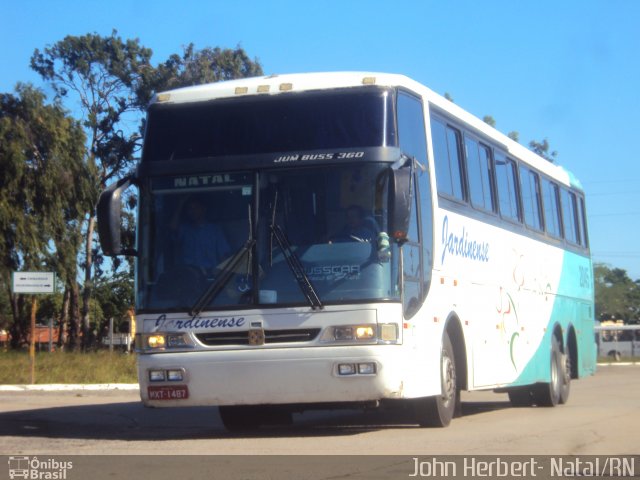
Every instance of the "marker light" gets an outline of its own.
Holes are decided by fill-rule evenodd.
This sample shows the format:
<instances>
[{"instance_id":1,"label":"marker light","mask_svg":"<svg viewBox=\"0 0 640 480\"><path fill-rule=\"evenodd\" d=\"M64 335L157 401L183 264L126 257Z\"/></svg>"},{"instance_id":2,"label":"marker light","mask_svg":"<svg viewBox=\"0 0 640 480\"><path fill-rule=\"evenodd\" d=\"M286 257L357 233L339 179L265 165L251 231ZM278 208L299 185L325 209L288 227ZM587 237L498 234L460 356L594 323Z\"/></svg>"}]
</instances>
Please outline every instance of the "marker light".
<instances>
[{"instance_id":1,"label":"marker light","mask_svg":"<svg viewBox=\"0 0 640 480\"><path fill-rule=\"evenodd\" d=\"M290 91L294 88L293 87L292 83L283 83L279 85L279 90L282 91Z\"/></svg>"},{"instance_id":2,"label":"marker light","mask_svg":"<svg viewBox=\"0 0 640 480\"><path fill-rule=\"evenodd\" d=\"M151 335L147 337L147 343L148 347L152 349L159 348L163 348L165 345L165 336L163 335Z\"/></svg>"},{"instance_id":3,"label":"marker light","mask_svg":"<svg viewBox=\"0 0 640 480\"><path fill-rule=\"evenodd\" d=\"M236 87L235 90L235 94L238 95L244 94L248 93L248 87Z\"/></svg>"},{"instance_id":4,"label":"marker light","mask_svg":"<svg viewBox=\"0 0 640 480\"><path fill-rule=\"evenodd\" d=\"M396 324L381 324L380 327L380 338L382 341L395 342L398 338L398 330Z\"/></svg>"},{"instance_id":5,"label":"marker light","mask_svg":"<svg viewBox=\"0 0 640 480\"><path fill-rule=\"evenodd\" d=\"M376 81L376 77L364 77L362 81L362 84L365 85L375 85Z\"/></svg>"}]
</instances>

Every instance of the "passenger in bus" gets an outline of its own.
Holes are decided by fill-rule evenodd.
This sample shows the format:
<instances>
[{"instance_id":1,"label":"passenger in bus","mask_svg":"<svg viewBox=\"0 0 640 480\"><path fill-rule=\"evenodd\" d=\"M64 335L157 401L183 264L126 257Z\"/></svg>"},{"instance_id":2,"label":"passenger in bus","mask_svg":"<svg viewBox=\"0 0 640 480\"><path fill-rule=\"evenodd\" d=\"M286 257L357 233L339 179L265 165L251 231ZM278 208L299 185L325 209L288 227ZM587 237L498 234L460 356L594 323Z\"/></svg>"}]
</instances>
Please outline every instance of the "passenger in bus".
<instances>
[{"instance_id":1,"label":"passenger in bus","mask_svg":"<svg viewBox=\"0 0 640 480\"><path fill-rule=\"evenodd\" d=\"M187 199L180 209L178 208L171 224L177 254L176 259L177 263L196 267L209 273L216 269L221 262L230 255L231 250L222 230L207 218L207 211L204 201L200 198L191 196Z\"/></svg>"}]
</instances>

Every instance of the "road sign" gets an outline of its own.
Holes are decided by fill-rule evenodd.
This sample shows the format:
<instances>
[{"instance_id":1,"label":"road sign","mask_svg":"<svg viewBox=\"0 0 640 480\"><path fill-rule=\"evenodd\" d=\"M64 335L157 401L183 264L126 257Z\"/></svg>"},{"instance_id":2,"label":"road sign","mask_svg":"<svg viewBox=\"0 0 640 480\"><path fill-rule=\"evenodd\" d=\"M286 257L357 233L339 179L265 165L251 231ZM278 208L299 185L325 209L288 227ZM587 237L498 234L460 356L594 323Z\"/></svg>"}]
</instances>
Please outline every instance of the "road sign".
<instances>
[{"instance_id":1,"label":"road sign","mask_svg":"<svg viewBox=\"0 0 640 480\"><path fill-rule=\"evenodd\" d=\"M55 282L56 278L54 272L13 272L12 281L12 289L13 293L33 294L49 294L55 292Z\"/></svg>"}]
</instances>

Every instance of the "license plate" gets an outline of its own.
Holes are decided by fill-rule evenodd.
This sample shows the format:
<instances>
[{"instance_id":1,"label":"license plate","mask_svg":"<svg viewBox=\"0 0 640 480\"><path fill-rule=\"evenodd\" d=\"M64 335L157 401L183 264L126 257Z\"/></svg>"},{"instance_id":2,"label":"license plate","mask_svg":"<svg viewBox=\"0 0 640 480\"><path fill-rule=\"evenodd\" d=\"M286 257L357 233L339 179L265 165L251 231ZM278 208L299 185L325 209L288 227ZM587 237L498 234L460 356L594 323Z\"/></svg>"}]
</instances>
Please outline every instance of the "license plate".
<instances>
[{"instance_id":1,"label":"license plate","mask_svg":"<svg viewBox=\"0 0 640 480\"><path fill-rule=\"evenodd\" d=\"M178 400L187 399L189 396L188 386L184 385L173 385L171 386L148 386L148 394L149 400Z\"/></svg>"}]
</instances>

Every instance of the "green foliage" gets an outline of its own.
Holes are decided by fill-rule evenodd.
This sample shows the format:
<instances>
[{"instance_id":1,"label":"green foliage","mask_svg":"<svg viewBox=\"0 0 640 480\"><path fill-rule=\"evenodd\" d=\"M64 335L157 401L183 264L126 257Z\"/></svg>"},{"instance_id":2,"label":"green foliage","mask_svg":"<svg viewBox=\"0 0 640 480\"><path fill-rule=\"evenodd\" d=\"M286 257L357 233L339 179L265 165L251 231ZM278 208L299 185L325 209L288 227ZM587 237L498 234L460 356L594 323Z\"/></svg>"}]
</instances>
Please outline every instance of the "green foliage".
<instances>
[{"instance_id":1,"label":"green foliage","mask_svg":"<svg viewBox=\"0 0 640 480\"><path fill-rule=\"evenodd\" d=\"M631 280L624 269L614 268L604 264L594 264L594 271L595 300L596 308L596 318L600 320L617 319L621 319L627 322L631 321L636 322L640 321L640 280Z\"/></svg>"},{"instance_id":2,"label":"green foliage","mask_svg":"<svg viewBox=\"0 0 640 480\"><path fill-rule=\"evenodd\" d=\"M508 137L516 142L519 142L519 132L515 131L512 131L507 134Z\"/></svg>"},{"instance_id":3,"label":"green foliage","mask_svg":"<svg viewBox=\"0 0 640 480\"><path fill-rule=\"evenodd\" d=\"M29 85L18 84L15 94L0 94L0 203L0 232L6 241L0 243L0 282L8 289L12 272L20 270L59 270L64 276L74 256L69 260L64 246L68 240L71 225L80 223L84 211L96 193L84 180L88 174L83 158L85 137L80 124L68 115L59 103L46 104L44 93ZM14 345L24 340L28 313L22 298L9 294L9 301L14 322L12 329Z\"/></svg>"},{"instance_id":4,"label":"green foliage","mask_svg":"<svg viewBox=\"0 0 640 480\"><path fill-rule=\"evenodd\" d=\"M59 319L67 328L70 345L75 345L81 319L86 339L90 328L101 328L101 322L111 317L119 321L133 304L133 279L130 269L119 270L123 263L119 258L107 263L101 257L94 238L95 222L94 212L99 193L107 184L124 175L132 168L142 137L138 126L143 112L154 93L160 90L263 74L258 59L251 60L243 48L227 49L208 47L197 51L192 44L156 67L150 64L152 52L136 39L122 39L115 30L108 37L93 33L77 36L69 36L41 50L37 48L31 58L31 66L53 90L56 96L53 104L46 104L45 93L29 85L18 85L15 94L0 94L0 232L5 240L0 245L0 327L11 327L15 347L24 341L29 310L24 296L10 295L11 272L23 269L53 270L57 273L65 292L42 298L39 316ZM135 197L128 197L124 221L126 229L124 246L133 247ZM73 120L63 108L63 102L81 115L82 121ZM77 280L79 265L85 271L82 297Z\"/></svg>"},{"instance_id":5,"label":"green foliage","mask_svg":"<svg viewBox=\"0 0 640 480\"><path fill-rule=\"evenodd\" d=\"M495 119L491 116L490 115L486 115L482 118L484 122L492 127L496 128L496 123Z\"/></svg>"},{"instance_id":6,"label":"green foliage","mask_svg":"<svg viewBox=\"0 0 640 480\"><path fill-rule=\"evenodd\" d=\"M128 321L127 312L133 305L134 300L133 283L126 272L118 272L111 277L100 279L97 283L94 290L94 297L101 308L102 312L102 317L106 322L110 318L114 318L116 326L114 330L118 331L123 320Z\"/></svg>"},{"instance_id":7,"label":"green foliage","mask_svg":"<svg viewBox=\"0 0 640 480\"><path fill-rule=\"evenodd\" d=\"M69 36L42 51L36 49L31 59L31 66L54 90L60 98L72 97L79 102L89 143L87 163L91 165L95 163L93 172L96 185L101 188L111 179L117 177L123 170L131 165L139 137L137 132L126 133L125 118L127 113L139 110L134 91L139 88L143 78L143 71L150 69L151 50L141 46L138 40L122 40L114 30L110 36L104 37L97 34L88 34L81 36Z\"/></svg>"},{"instance_id":8,"label":"green foliage","mask_svg":"<svg viewBox=\"0 0 640 480\"><path fill-rule=\"evenodd\" d=\"M144 70L144 80L136 92L140 107L145 108L154 93L171 89L221 81L262 75L263 71L258 59L251 60L245 51L239 46L234 49L225 49L208 47L201 50L196 50L194 44L190 44L183 48L182 55L174 54L156 68Z\"/></svg>"},{"instance_id":9,"label":"green foliage","mask_svg":"<svg viewBox=\"0 0 640 480\"><path fill-rule=\"evenodd\" d=\"M531 150L540 156L552 163L556 160L557 155L557 151L550 151L550 146L548 141L545 137L542 142L538 142L534 140L530 141L529 146Z\"/></svg>"}]
</instances>

